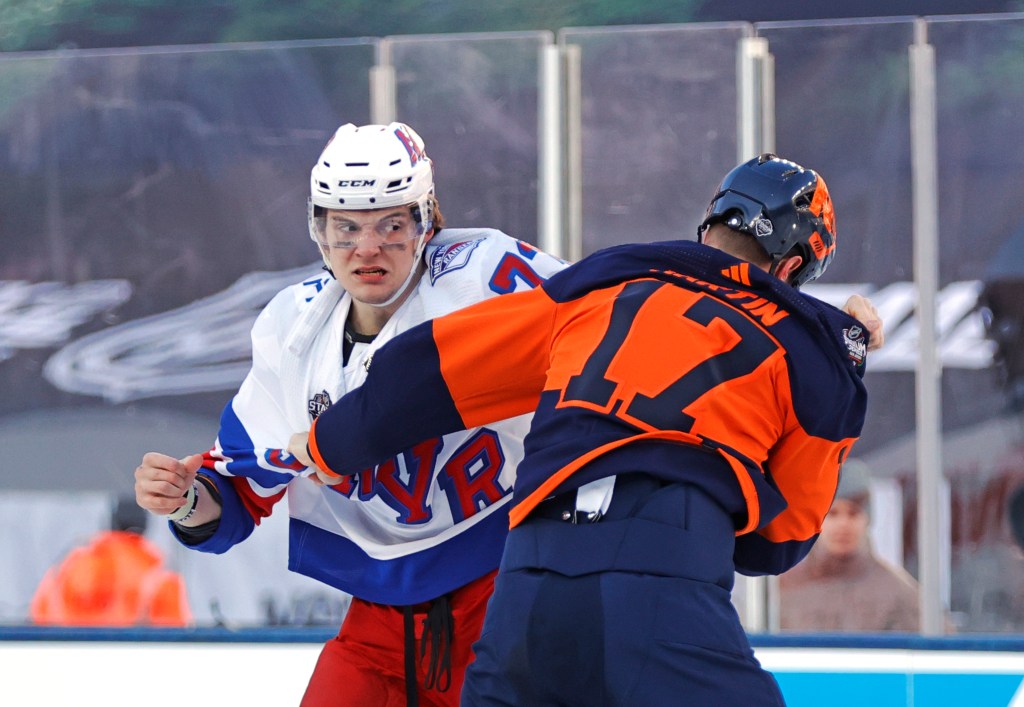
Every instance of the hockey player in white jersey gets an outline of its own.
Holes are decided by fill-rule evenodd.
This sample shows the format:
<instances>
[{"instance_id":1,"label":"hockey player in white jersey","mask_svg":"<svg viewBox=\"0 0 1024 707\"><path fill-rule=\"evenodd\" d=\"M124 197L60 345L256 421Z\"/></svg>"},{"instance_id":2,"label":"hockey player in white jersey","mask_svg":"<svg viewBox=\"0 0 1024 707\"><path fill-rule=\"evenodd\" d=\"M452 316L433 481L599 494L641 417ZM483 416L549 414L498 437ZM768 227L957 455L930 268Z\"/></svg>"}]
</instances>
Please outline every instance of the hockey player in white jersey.
<instances>
[{"instance_id":1,"label":"hockey player in white jersey","mask_svg":"<svg viewBox=\"0 0 1024 707\"><path fill-rule=\"evenodd\" d=\"M362 385L376 349L410 327L489 297L534 287L565 264L531 246L492 229L446 229L434 192L432 164L417 133L404 124L339 127L312 170L308 228L330 271L284 289L268 304L252 328L253 368L223 413L214 449L182 460L149 452L135 472L137 502L152 512L169 516L173 533L185 546L218 554L243 541L285 495L290 516L289 568L353 595L353 601L338 636L325 645L303 699L302 705L457 705L465 668L473 658L471 646L479 635L508 526L508 505L530 418L523 417L422 442L375 467L331 487L286 452L291 435L306 432L314 418L347 391Z\"/></svg>"}]
</instances>

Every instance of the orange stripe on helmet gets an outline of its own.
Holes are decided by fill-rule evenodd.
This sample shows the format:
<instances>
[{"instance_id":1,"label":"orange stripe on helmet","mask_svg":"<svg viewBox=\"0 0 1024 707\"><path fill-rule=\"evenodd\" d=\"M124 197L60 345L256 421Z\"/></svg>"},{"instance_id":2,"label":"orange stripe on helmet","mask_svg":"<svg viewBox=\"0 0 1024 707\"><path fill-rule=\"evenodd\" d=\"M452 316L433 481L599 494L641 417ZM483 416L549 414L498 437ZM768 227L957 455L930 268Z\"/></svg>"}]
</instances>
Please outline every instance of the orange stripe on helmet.
<instances>
[{"instance_id":1,"label":"orange stripe on helmet","mask_svg":"<svg viewBox=\"0 0 1024 707\"><path fill-rule=\"evenodd\" d=\"M833 204L827 186L819 174L817 178L817 183L813 197L809 209L813 214L822 218L828 231L834 238L836 233L835 228L835 218Z\"/></svg>"},{"instance_id":2,"label":"orange stripe on helmet","mask_svg":"<svg viewBox=\"0 0 1024 707\"><path fill-rule=\"evenodd\" d=\"M816 259L820 260L836 249L834 241L830 246L826 246L818 232L814 232L809 240L809 243L814 253Z\"/></svg>"}]
</instances>

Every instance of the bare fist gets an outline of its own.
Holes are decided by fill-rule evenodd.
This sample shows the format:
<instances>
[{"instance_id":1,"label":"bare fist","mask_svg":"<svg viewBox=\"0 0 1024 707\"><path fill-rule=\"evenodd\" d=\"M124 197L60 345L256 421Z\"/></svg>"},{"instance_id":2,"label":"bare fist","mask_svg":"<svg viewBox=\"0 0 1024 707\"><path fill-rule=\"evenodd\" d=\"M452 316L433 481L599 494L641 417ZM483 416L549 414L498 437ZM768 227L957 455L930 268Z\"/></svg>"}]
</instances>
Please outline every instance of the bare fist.
<instances>
[{"instance_id":1,"label":"bare fist","mask_svg":"<svg viewBox=\"0 0 1024 707\"><path fill-rule=\"evenodd\" d=\"M136 501L139 506L157 515L168 515L185 504L184 495L192 484L202 463L203 454L193 454L180 460L162 453L150 452L144 455L142 462L135 470L135 485Z\"/></svg>"},{"instance_id":2,"label":"bare fist","mask_svg":"<svg viewBox=\"0 0 1024 707\"><path fill-rule=\"evenodd\" d=\"M857 319L864 325L870 336L869 351L877 350L884 345L884 325L875 307L869 299L860 295L852 295L843 306L843 311Z\"/></svg>"},{"instance_id":3,"label":"bare fist","mask_svg":"<svg viewBox=\"0 0 1024 707\"><path fill-rule=\"evenodd\" d=\"M310 468L314 468L316 466L310 457L307 450L308 436L308 431L291 435L287 449L288 453L304 465Z\"/></svg>"},{"instance_id":4,"label":"bare fist","mask_svg":"<svg viewBox=\"0 0 1024 707\"><path fill-rule=\"evenodd\" d=\"M341 476L323 471L314 463L309 454L307 448L309 434L306 432L293 434L290 438L287 451L301 463L307 467L315 471L315 476L311 478L317 483L325 485L336 485L342 480Z\"/></svg>"}]
</instances>

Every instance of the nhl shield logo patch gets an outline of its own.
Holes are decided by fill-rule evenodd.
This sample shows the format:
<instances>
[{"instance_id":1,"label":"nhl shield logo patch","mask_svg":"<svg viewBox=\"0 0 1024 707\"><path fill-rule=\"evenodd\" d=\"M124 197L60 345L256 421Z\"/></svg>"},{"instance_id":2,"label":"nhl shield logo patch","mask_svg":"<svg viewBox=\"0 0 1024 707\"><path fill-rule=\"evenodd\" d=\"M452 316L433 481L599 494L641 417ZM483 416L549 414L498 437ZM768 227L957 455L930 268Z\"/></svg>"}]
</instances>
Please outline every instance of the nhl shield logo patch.
<instances>
[{"instance_id":1,"label":"nhl shield logo patch","mask_svg":"<svg viewBox=\"0 0 1024 707\"><path fill-rule=\"evenodd\" d=\"M326 390L316 394L308 401L308 411L312 419L316 419L321 414L331 406L332 402L330 396Z\"/></svg>"},{"instance_id":2,"label":"nhl shield logo patch","mask_svg":"<svg viewBox=\"0 0 1024 707\"><path fill-rule=\"evenodd\" d=\"M857 365L862 365L866 356L866 339L864 331L860 326L854 325L847 329L843 329L843 336L848 352L849 358Z\"/></svg>"},{"instance_id":3,"label":"nhl shield logo patch","mask_svg":"<svg viewBox=\"0 0 1024 707\"><path fill-rule=\"evenodd\" d=\"M753 221L752 226L756 237L762 238L770 235L775 231L772 223L769 219L762 217L758 217Z\"/></svg>"}]
</instances>

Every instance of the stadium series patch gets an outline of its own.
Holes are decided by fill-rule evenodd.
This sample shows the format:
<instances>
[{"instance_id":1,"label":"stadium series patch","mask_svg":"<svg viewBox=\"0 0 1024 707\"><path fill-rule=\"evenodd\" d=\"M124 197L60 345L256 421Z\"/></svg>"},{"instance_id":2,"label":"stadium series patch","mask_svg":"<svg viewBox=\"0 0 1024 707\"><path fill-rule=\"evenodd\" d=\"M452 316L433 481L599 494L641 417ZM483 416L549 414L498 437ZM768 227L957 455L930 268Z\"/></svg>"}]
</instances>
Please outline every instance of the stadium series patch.
<instances>
[{"instance_id":1,"label":"stadium series patch","mask_svg":"<svg viewBox=\"0 0 1024 707\"><path fill-rule=\"evenodd\" d=\"M866 354L866 343L863 329L859 326L855 325L843 330L844 340L848 350L849 358L857 365L861 365L864 361Z\"/></svg>"},{"instance_id":2,"label":"stadium series patch","mask_svg":"<svg viewBox=\"0 0 1024 707\"><path fill-rule=\"evenodd\" d=\"M314 395L308 402L308 411L310 415L314 420L322 413L329 408L332 403L330 396L326 390Z\"/></svg>"},{"instance_id":3,"label":"stadium series patch","mask_svg":"<svg viewBox=\"0 0 1024 707\"><path fill-rule=\"evenodd\" d=\"M479 244L481 240L463 241L440 247L431 254L429 264L430 279L432 284L444 274L463 268L468 263L472 252Z\"/></svg>"}]
</instances>

